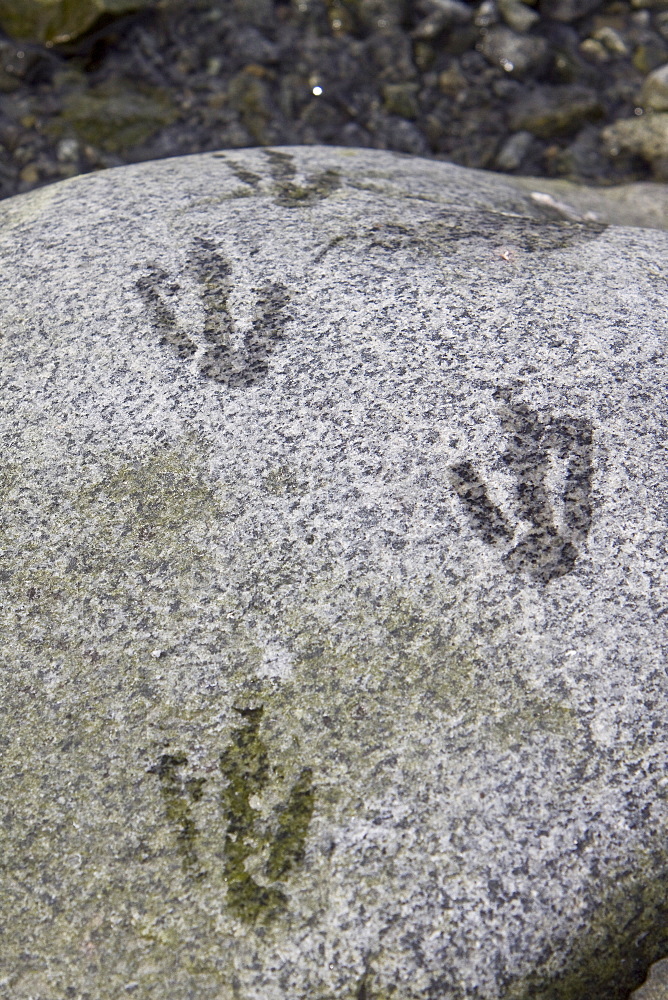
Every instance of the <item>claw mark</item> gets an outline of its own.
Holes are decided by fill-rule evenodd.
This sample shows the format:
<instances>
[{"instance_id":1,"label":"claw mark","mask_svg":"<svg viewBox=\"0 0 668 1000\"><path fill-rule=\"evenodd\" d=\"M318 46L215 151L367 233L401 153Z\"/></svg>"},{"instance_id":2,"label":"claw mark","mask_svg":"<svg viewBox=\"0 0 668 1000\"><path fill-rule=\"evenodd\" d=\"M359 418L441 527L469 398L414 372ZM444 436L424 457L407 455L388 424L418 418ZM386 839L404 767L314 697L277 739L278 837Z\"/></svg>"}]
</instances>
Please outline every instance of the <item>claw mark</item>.
<instances>
[{"instance_id":1,"label":"claw mark","mask_svg":"<svg viewBox=\"0 0 668 1000\"><path fill-rule=\"evenodd\" d=\"M511 539L513 531L503 513L490 499L485 486L478 476L470 462L464 462L450 469L450 482L458 496L467 506L471 518L478 532L486 543L493 544Z\"/></svg>"},{"instance_id":2,"label":"claw mark","mask_svg":"<svg viewBox=\"0 0 668 1000\"><path fill-rule=\"evenodd\" d=\"M160 344L169 348L179 360L194 361L200 374L230 388L246 388L254 386L268 374L270 357L276 346L284 337L283 325L287 317L286 308L289 298L286 288L279 284L267 284L255 290L255 308L251 326L242 337L235 336L236 329L229 307L229 299L233 290L232 269L210 240L196 239L187 258L187 276L193 277L198 287L204 313L203 328L198 332L184 329L177 316L178 298L183 291L181 284L156 265L149 265L147 273L137 281L136 287L152 315L160 337Z\"/></svg>"},{"instance_id":3,"label":"claw mark","mask_svg":"<svg viewBox=\"0 0 668 1000\"><path fill-rule=\"evenodd\" d=\"M365 249L392 252L404 250L438 256L475 252L487 260L490 253L507 262L518 262L520 254L545 253L565 248L595 239L607 228L604 224L592 222L541 221L515 216L505 216L495 212L479 209L474 213L448 209L430 220L414 223L410 221L383 221L364 224L332 239L318 255L319 260L343 242L362 243Z\"/></svg>"},{"instance_id":4,"label":"claw mark","mask_svg":"<svg viewBox=\"0 0 668 1000\"><path fill-rule=\"evenodd\" d=\"M170 347L179 360L190 360L196 354L197 346L177 325L172 305L180 290L179 283L171 279L166 271L156 265L148 265L148 274L138 280L136 286L141 296L152 311L160 335L159 344Z\"/></svg>"},{"instance_id":5,"label":"claw mark","mask_svg":"<svg viewBox=\"0 0 668 1000\"><path fill-rule=\"evenodd\" d=\"M270 171L275 183L276 197L276 203L285 207L299 207L312 204L328 197L340 186L340 176L338 171L330 169L309 176L303 186L295 182L296 170L293 155L266 149L262 151L270 164Z\"/></svg>"},{"instance_id":6,"label":"claw mark","mask_svg":"<svg viewBox=\"0 0 668 1000\"><path fill-rule=\"evenodd\" d=\"M198 239L189 257L190 268L198 275L205 312L205 321L202 336L205 346L200 362L200 371L206 376L231 387L249 387L260 381L268 372L269 358L275 347L283 338L282 320L288 297L285 289L279 285L266 285L257 290L254 321L244 337L241 349L233 347L234 325L227 303L233 288L230 265L217 253L214 245L209 241Z\"/></svg>"},{"instance_id":7,"label":"claw mark","mask_svg":"<svg viewBox=\"0 0 668 1000\"><path fill-rule=\"evenodd\" d=\"M220 754L219 766L223 784L219 799L224 825L224 851L222 873L225 882L227 907L246 924L270 919L286 909L289 900L283 888L291 875L304 861L306 838L314 810L313 770L309 767L303 767L286 789L281 769L272 766L267 746L260 733L263 707L235 709L242 717L242 724L232 732L230 745ZM187 777L187 757L182 754L163 754L149 772L158 776L168 824L173 832L186 874L199 880L208 876L197 858L200 832L193 815L196 805L202 798L206 777Z\"/></svg>"},{"instance_id":8,"label":"claw mark","mask_svg":"<svg viewBox=\"0 0 668 1000\"><path fill-rule=\"evenodd\" d=\"M311 768L303 768L291 791L288 801L278 812L275 831L263 830L259 823L261 813L251 801L262 795L270 782L270 770L266 745L258 733L263 713L262 707L254 709L237 709L245 721L232 735L232 745L221 755L220 766L227 783L221 798L228 825L225 842L225 873L228 905L244 922L254 922L261 914L268 915L285 907L287 899L281 888L262 885L247 869L248 862L261 857L269 846L268 856L259 876L271 881L282 879L303 859L305 838L311 819L314 803Z\"/></svg>"},{"instance_id":9,"label":"claw mark","mask_svg":"<svg viewBox=\"0 0 668 1000\"><path fill-rule=\"evenodd\" d=\"M237 178L242 182L252 188L257 189L262 179L261 175L249 170L228 157L224 154L216 154L217 158L224 159L227 164Z\"/></svg>"},{"instance_id":10,"label":"claw mark","mask_svg":"<svg viewBox=\"0 0 668 1000\"><path fill-rule=\"evenodd\" d=\"M265 789L269 780L269 765L266 747L258 732L263 709L240 709L240 713L249 723L234 731L232 744L220 757L220 768L228 783L221 798L228 825L225 840L225 872L228 906L247 922L253 922L262 911L282 909L288 900L280 889L260 885L246 869L246 862L261 851L262 845L256 826L258 811L251 803L251 799Z\"/></svg>"},{"instance_id":11,"label":"claw mark","mask_svg":"<svg viewBox=\"0 0 668 1000\"><path fill-rule=\"evenodd\" d=\"M341 183L339 170L329 169L309 175L303 185L296 181L297 172L293 154L270 149L263 149L262 152L268 162L274 197L274 203L287 208L297 208L313 204L326 198L339 188ZM224 160L237 178L255 190L259 191L262 180L261 176L239 164L227 155L219 153L214 155Z\"/></svg>"},{"instance_id":12,"label":"claw mark","mask_svg":"<svg viewBox=\"0 0 668 1000\"><path fill-rule=\"evenodd\" d=\"M501 424L508 437L508 444L502 459L517 482L516 505L521 518L532 527L503 558L513 571L525 571L542 584L569 573L573 568L579 554L578 545L586 539L592 520L591 501L593 436L590 424L583 418L555 418L540 414L524 404L513 403L508 390L499 390L495 397L501 401L500 414ZM450 468L450 482L466 507L475 530L488 544L499 545L513 538L516 533L503 513L490 499L487 489L469 461ZM563 524L559 526L548 486L552 455L564 465L562 494Z\"/></svg>"},{"instance_id":13,"label":"claw mark","mask_svg":"<svg viewBox=\"0 0 668 1000\"><path fill-rule=\"evenodd\" d=\"M196 845L199 832L192 815L191 805L201 800L205 778L184 779L181 774L181 768L187 764L187 758L183 755L176 756L164 754L149 772L158 774L168 822L175 831L178 850L182 857L184 870L198 878L203 878L207 872L194 870L198 868Z\"/></svg>"},{"instance_id":14,"label":"claw mark","mask_svg":"<svg viewBox=\"0 0 668 1000\"><path fill-rule=\"evenodd\" d=\"M305 839L312 815L314 804L312 774L312 768L303 768L292 789L287 803L278 812L277 829L266 867L267 877L273 880L282 879L303 860Z\"/></svg>"}]
</instances>

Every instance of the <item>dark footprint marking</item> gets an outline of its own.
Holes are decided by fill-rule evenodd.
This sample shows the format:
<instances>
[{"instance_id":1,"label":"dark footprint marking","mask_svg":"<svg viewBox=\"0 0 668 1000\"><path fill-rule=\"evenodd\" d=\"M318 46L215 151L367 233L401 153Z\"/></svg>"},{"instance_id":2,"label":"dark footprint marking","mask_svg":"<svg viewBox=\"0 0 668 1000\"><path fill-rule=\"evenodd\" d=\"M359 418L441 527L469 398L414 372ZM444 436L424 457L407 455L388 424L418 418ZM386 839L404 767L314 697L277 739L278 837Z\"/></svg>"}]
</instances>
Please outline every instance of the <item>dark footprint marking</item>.
<instances>
[{"instance_id":1,"label":"dark footprint marking","mask_svg":"<svg viewBox=\"0 0 668 1000\"><path fill-rule=\"evenodd\" d=\"M267 159L274 197L274 203L287 208L295 208L304 207L326 199L341 186L340 172L334 169L329 169L309 175L302 184L295 181L297 171L293 154L264 148L261 153ZM244 167L226 154L216 154L217 158L224 159L229 168L240 181L258 192L262 181L262 176Z\"/></svg>"},{"instance_id":2,"label":"dark footprint marking","mask_svg":"<svg viewBox=\"0 0 668 1000\"><path fill-rule=\"evenodd\" d=\"M263 712L262 707L253 709L237 709L245 722L232 733L232 743L220 757L220 768L226 782L221 801L227 824L225 844L225 874L228 906L245 922L251 923L262 917L268 917L287 906L287 897L279 887L261 885L246 869L247 859L269 848L262 874L271 881L283 879L303 860L305 839L313 812L314 798L311 768L303 768L291 790L287 802L275 811L272 823L261 825L259 812L250 801L266 789L272 777L267 748L259 733Z\"/></svg>"},{"instance_id":3,"label":"dark footprint marking","mask_svg":"<svg viewBox=\"0 0 668 1000\"><path fill-rule=\"evenodd\" d=\"M304 860L306 838L313 814L315 799L312 768L304 766L286 789L281 770L272 764L261 730L263 707L236 709L243 721L232 731L230 745L220 754L219 765L222 786L218 800L221 814L222 870L228 908L243 922L250 924L271 919L287 908L288 898L284 890L285 884ZM158 775L167 822L174 836L185 874L198 880L205 879L210 873L203 869L198 857L198 847L201 837L195 818L196 804L203 798L203 784L216 778L188 777L188 758L183 754L163 754L148 773ZM275 790L278 781L281 800L264 813L258 802L266 791Z\"/></svg>"},{"instance_id":4,"label":"dark footprint marking","mask_svg":"<svg viewBox=\"0 0 668 1000\"><path fill-rule=\"evenodd\" d=\"M513 538L513 530L505 516L491 500L486 487L470 462L463 462L449 469L450 482L457 494L466 506L477 533L489 544L500 544Z\"/></svg>"},{"instance_id":5,"label":"dark footprint marking","mask_svg":"<svg viewBox=\"0 0 668 1000\"><path fill-rule=\"evenodd\" d=\"M175 833L178 850L182 858L184 871L202 879L207 873L200 870L196 850L199 832L192 814L192 805L202 799L204 778L186 778L182 772L188 761L184 755L172 755L164 754L149 772L158 775L168 823Z\"/></svg>"},{"instance_id":6,"label":"dark footprint marking","mask_svg":"<svg viewBox=\"0 0 668 1000\"><path fill-rule=\"evenodd\" d=\"M436 217L416 223L403 220L378 222L355 231L334 237L316 258L321 259L335 247L345 242L362 243L366 251L374 249L390 253L408 250L415 253L438 257L472 252L489 266L499 258L498 248L505 245L529 254L559 250L585 243L598 237L608 226L594 222L553 221L511 216L486 210L463 211L451 207L439 213Z\"/></svg>"},{"instance_id":7,"label":"dark footprint marking","mask_svg":"<svg viewBox=\"0 0 668 1000\"><path fill-rule=\"evenodd\" d=\"M304 207L325 199L341 186L340 175L338 171L330 169L310 175L304 184L295 183L296 170L293 155L272 150L266 149L262 152L269 162L271 175L274 181L276 197L275 203L288 208Z\"/></svg>"},{"instance_id":8,"label":"dark footprint marking","mask_svg":"<svg viewBox=\"0 0 668 1000\"><path fill-rule=\"evenodd\" d=\"M500 403L501 424L508 437L508 445L502 457L516 482L516 504L522 520L530 522L531 528L503 558L511 570L528 573L539 582L545 583L571 572L579 555L579 545L585 541L591 525L592 513L591 505L593 433L589 422L582 418L553 418L548 414L541 414L522 403L513 403L509 391L500 390L495 394ZM450 468L450 482L466 508L475 531L486 543L498 546L512 539L515 533L507 518L491 500L485 485L469 461ZM551 454L565 464L561 502L564 523L560 526L548 487Z\"/></svg>"},{"instance_id":9,"label":"dark footprint marking","mask_svg":"<svg viewBox=\"0 0 668 1000\"><path fill-rule=\"evenodd\" d=\"M210 240L196 239L187 258L187 272L197 283L205 316L202 330L198 332L185 331L177 320L176 305L182 289L180 283L157 265L149 265L148 272L135 284L145 304L150 311L162 345L168 347L180 361L194 361L200 374L228 388L249 388L261 382L268 375L270 358L277 345L284 339L284 325L288 318L286 309L290 298L285 287L277 283L268 283L254 290L255 303L252 324L242 337L235 336L235 324L229 309L229 301L233 290L232 267Z\"/></svg>"},{"instance_id":10,"label":"dark footprint marking","mask_svg":"<svg viewBox=\"0 0 668 1000\"><path fill-rule=\"evenodd\" d=\"M136 286L140 295L152 313L159 336L159 345L169 347L179 360L190 360L195 356L197 349L196 345L185 333L178 329L172 305L180 291L180 284L171 278L166 271L156 265L149 265L148 273L137 281Z\"/></svg>"}]
</instances>

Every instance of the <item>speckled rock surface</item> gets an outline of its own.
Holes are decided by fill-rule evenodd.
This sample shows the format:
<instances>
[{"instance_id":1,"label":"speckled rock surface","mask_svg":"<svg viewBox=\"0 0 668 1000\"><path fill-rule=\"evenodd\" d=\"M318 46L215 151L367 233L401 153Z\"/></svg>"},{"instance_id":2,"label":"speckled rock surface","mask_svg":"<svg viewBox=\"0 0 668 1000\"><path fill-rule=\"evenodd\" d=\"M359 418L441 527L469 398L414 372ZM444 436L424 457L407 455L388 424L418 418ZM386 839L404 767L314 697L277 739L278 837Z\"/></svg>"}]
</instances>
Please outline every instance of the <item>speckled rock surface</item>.
<instances>
[{"instance_id":1,"label":"speckled rock surface","mask_svg":"<svg viewBox=\"0 0 668 1000\"><path fill-rule=\"evenodd\" d=\"M0 994L4 997L187 1000L431 1000L626 997L665 952L667 891L665 435L667 233L570 220L493 176L382 152L298 148L238 151L138 165L66 182L0 205L2 436L2 861Z\"/></svg>"},{"instance_id":2,"label":"speckled rock surface","mask_svg":"<svg viewBox=\"0 0 668 1000\"><path fill-rule=\"evenodd\" d=\"M652 966L646 982L636 991L632 994L632 1000L668 1000L668 959L663 959Z\"/></svg>"}]
</instances>

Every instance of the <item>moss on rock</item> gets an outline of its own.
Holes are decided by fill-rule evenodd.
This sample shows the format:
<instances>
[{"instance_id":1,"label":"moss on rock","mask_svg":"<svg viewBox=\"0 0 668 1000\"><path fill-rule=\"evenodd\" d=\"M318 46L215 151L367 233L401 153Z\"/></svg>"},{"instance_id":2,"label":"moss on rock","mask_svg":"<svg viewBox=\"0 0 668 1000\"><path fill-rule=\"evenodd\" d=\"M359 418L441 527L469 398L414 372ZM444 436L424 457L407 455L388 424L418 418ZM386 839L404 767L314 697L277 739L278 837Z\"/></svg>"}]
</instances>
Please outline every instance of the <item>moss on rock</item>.
<instances>
[{"instance_id":1,"label":"moss on rock","mask_svg":"<svg viewBox=\"0 0 668 1000\"><path fill-rule=\"evenodd\" d=\"M90 89L75 89L65 98L63 114L49 124L49 131L56 137L74 135L81 141L110 153L119 153L139 145L176 120L178 112L168 91L157 87L139 86L130 80L111 80Z\"/></svg>"},{"instance_id":2,"label":"moss on rock","mask_svg":"<svg viewBox=\"0 0 668 1000\"><path fill-rule=\"evenodd\" d=\"M0 27L8 34L18 39L41 43L56 44L70 41L86 33L102 15L118 15L136 11L154 5L157 0L0 0Z\"/></svg>"}]
</instances>

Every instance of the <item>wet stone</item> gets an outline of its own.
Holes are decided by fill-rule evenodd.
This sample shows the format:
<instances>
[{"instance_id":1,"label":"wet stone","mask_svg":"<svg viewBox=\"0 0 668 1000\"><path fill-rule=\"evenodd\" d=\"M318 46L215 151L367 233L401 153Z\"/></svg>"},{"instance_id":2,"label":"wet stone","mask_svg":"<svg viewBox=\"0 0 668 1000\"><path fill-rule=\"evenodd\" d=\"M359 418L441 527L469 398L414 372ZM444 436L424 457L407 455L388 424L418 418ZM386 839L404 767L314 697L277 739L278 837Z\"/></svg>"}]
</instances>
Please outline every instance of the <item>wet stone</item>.
<instances>
[{"instance_id":1,"label":"wet stone","mask_svg":"<svg viewBox=\"0 0 668 1000\"><path fill-rule=\"evenodd\" d=\"M516 32L523 33L528 31L537 24L540 19L540 15L522 0L499 0L499 9L502 16L507 25Z\"/></svg>"},{"instance_id":2,"label":"wet stone","mask_svg":"<svg viewBox=\"0 0 668 1000\"><path fill-rule=\"evenodd\" d=\"M540 0L539 9L542 16L566 23L576 21L595 10L601 6L601 0Z\"/></svg>"},{"instance_id":3,"label":"wet stone","mask_svg":"<svg viewBox=\"0 0 668 1000\"><path fill-rule=\"evenodd\" d=\"M518 168L529 151L533 143L533 137L530 132L524 131L514 132L503 145L496 158L495 165L499 170L510 171Z\"/></svg>"},{"instance_id":4,"label":"wet stone","mask_svg":"<svg viewBox=\"0 0 668 1000\"><path fill-rule=\"evenodd\" d=\"M241 19L242 23L248 24L262 28L274 25L276 17L276 10L273 0L233 0L233 8L237 16Z\"/></svg>"},{"instance_id":5,"label":"wet stone","mask_svg":"<svg viewBox=\"0 0 668 1000\"><path fill-rule=\"evenodd\" d=\"M514 77L522 78L542 65L546 60L548 49L547 43L542 37L521 35L504 26L495 26L484 32L479 46L480 50L492 65L497 66Z\"/></svg>"},{"instance_id":6,"label":"wet stone","mask_svg":"<svg viewBox=\"0 0 668 1000\"><path fill-rule=\"evenodd\" d=\"M655 16L655 23L657 30L664 40L668 41L668 10L657 12Z\"/></svg>"},{"instance_id":7,"label":"wet stone","mask_svg":"<svg viewBox=\"0 0 668 1000\"><path fill-rule=\"evenodd\" d=\"M87 90L80 87L75 88L65 101L62 115L49 123L48 131L53 138L65 142L76 145L90 143L110 153L119 153L140 145L176 119L178 112L168 89L140 87L130 81L118 79Z\"/></svg>"},{"instance_id":8,"label":"wet stone","mask_svg":"<svg viewBox=\"0 0 668 1000\"><path fill-rule=\"evenodd\" d=\"M386 84L383 88L384 109L389 113L398 115L408 120L416 118L419 114L418 91L418 84L409 83L407 84Z\"/></svg>"},{"instance_id":9,"label":"wet stone","mask_svg":"<svg viewBox=\"0 0 668 1000\"><path fill-rule=\"evenodd\" d=\"M602 138L609 155L614 157L626 152L640 156L651 164L656 179L664 182L668 181L668 112L658 112L627 119L621 119L606 127L602 132Z\"/></svg>"},{"instance_id":10,"label":"wet stone","mask_svg":"<svg viewBox=\"0 0 668 1000\"><path fill-rule=\"evenodd\" d=\"M473 17L471 8L460 0L419 0L416 5L419 10L427 15L424 19L420 21L412 33L413 37L417 40L430 40L436 37L449 27L456 25L468 24Z\"/></svg>"},{"instance_id":11,"label":"wet stone","mask_svg":"<svg viewBox=\"0 0 668 1000\"><path fill-rule=\"evenodd\" d=\"M650 73L646 78L643 84L640 96L640 102L644 109L648 109L653 111L664 112L668 111L668 63Z\"/></svg>"},{"instance_id":12,"label":"wet stone","mask_svg":"<svg viewBox=\"0 0 668 1000\"><path fill-rule=\"evenodd\" d=\"M604 225L600 216L494 175L374 150L286 147L213 153L107 170L8 200L0 206L2 431L0 573L3 588L0 815L3 821L2 980L8 996L221 1000L624 1000L668 949L666 593L666 328L668 233Z\"/></svg>"},{"instance_id":13,"label":"wet stone","mask_svg":"<svg viewBox=\"0 0 668 1000\"><path fill-rule=\"evenodd\" d=\"M574 85L553 86L543 85L527 96L517 100L510 110L510 122L514 129L527 131L538 137L548 138L555 135L566 135L574 133L589 121L601 119L603 111L598 95L590 89Z\"/></svg>"},{"instance_id":14,"label":"wet stone","mask_svg":"<svg viewBox=\"0 0 668 1000\"><path fill-rule=\"evenodd\" d=\"M276 45L271 43L257 28L250 25L243 25L230 33L228 43L239 59L247 63L266 63L270 64L278 60L278 50Z\"/></svg>"},{"instance_id":15,"label":"wet stone","mask_svg":"<svg viewBox=\"0 0 668 1000\"><path fill-rule=\"evenodd\" d=\"M144 9L150 5L153 0L69 0L0 0L0 28L10 36L20 39L52 45L68 41L82 35L102 17L110 18Z\"/></svg>"}]
</instances>

